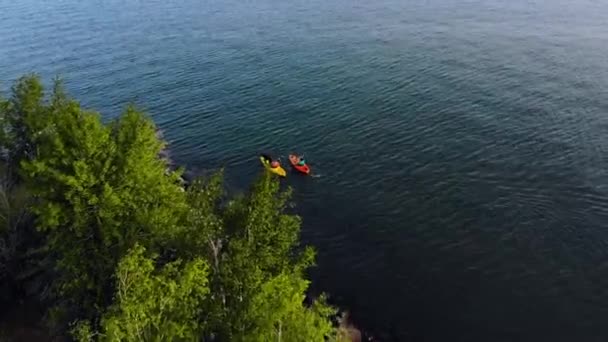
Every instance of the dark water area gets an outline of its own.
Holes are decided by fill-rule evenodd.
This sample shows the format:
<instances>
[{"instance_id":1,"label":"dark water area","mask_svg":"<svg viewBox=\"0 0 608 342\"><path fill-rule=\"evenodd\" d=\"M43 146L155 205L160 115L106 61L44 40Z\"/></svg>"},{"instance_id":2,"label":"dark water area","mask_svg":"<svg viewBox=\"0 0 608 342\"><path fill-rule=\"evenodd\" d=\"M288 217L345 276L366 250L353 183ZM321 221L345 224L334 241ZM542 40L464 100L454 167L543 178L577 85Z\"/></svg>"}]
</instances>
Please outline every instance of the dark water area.
<instances>
[{"instance_id":1,"label":"dark water area","mask_svg":"<svg viewBox=\"0 0 608 342\"><path fill-rule=\"evenodd\" d=\"M16 77L34 70L48 81L57 74L66 79L69 93L110 119L131 101L146 109L162 129L171 146L172 159L199 174L226 165L230 189L241 192L261 170L255 155L262 150L284 155L292 151L305 153L318 177L306 178L291 174L285 182L294 188L294 201L304 220L302 239L318 248L318 266L313 272L314 290L331 293L333 301L351 312L354 321L383 341L608 341L608 1L485 0L274 1L196 0L172 1L147 0L41 1L0 1L0 88L7 89Z\"/></svg>"}]
</instances>

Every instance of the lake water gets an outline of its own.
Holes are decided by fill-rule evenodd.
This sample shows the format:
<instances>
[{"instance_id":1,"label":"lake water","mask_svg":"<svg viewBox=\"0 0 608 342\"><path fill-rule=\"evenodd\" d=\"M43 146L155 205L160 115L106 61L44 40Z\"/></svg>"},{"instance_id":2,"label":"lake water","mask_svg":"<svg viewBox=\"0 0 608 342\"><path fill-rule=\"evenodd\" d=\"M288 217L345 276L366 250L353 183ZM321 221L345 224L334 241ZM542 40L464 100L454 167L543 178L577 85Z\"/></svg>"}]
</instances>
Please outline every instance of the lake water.
<instances>
[{"instance_id":1,"label":"lake water","mask_svg":"<svg viewBox=\"0 0 608 342\"><path fill-rule=\"evenodd\" d=\"M284 155L292 151L305 153L317 176L310 179L291 174L285 182L294 188L294 201L304 218L303 239L318 248L318 267L313 271L314 291L329 291L334 302L351 311L354 321L382 341L607 341L608 337L608 1L593 0L375 0L169 0L0 1L0 86L5 90L16 77L35 70L47 81L57 74L66 79L70 93L108 118L115 116L131 101L146 109L163 130L171 145L172 159L198 174L225 165L231 191L242 191L261 169L255 155L262 150Z\"/></svg>"}]
</instances>

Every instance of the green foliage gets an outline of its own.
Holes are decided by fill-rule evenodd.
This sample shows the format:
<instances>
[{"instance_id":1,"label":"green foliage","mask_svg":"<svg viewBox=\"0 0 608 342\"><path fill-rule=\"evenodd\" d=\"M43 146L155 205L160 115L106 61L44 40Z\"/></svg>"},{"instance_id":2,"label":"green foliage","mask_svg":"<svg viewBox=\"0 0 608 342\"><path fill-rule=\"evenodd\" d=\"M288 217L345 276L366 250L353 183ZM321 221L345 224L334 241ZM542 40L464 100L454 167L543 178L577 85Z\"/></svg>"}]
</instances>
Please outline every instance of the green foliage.
<instances>
[{"instance_id":1,"label":"green foliage","mask_svg":"<svg viewBox=\"0 0 608 342\"><path fill-rule=\"evenodd\" d=\"M5 155L9 147L12 147L12 142L9 141L7 129L9 125L8 120L9 111L10 107L10 102L1 96L0 97L0 153ZM2 159L6 160L6 155Z\"/></svg>"},{"instance_id":2,"label":"green foliage","mask_svg":"<svg viewBox=\"0 0 608 342\"><path fill-rule=\"evenodd\" d=\"M28 257L30 253L23 253L22 251L27 249L28 243L33 245L33 241L36 237L31 228L31 219L26 209L30 199L23 186L12 184L0 171L0 291L0 303L8 300L15 295L14 290L19 287L17 282L21 278L28 278L32 274L37 273L37 270L25 267L28 261Z\"/></svg>"},{"instance_id":3,"label":"green foliage","mask_svg":"<svg viewBox=\"0 0 608 342\"><path fill-rule=\"evenodd\" d=\"M305 277L306 270L314 264L314 250L299 245L300 217L286 212L291 190L281 191L279 181L265 173L247 195L229 200L224 198L222 172L205 180L195 180L185 192L178 172L170 171L166 162L158 155L166 145L158 138L154 123L130 105L117 120L104 124L97 113L84 110L65 94L61 82L56 81L49 101L45 100L43 88L37 76L27 76L18 81L9 100L0 100L0 142L6 164L18 170L12 177L33 201L29 211L36 216L36 227L44 239L45 260L53 265L54 309L50 311L64 330L71 321L71 337L81 341L95 340L128 341L152 340L287 341L323 341L336 339L336 330L330 321L336 311L322 297L306 306L305 298L309 283ZM21 204L16 193L10 192L11 200L0 203L1 230L15 220L7 213Z\"/></svg>"},{"instance_id":4,"label":"green foliage","mask_svg":"<svg viewBox=\"0 0 608 342\"><path fill-rule=\"evenodd\" d=\"M33 75L27 75L18 80L12 88L12 96L9 101L2 106L4 111L3 120L5 124L3 127L3 140L4 146L8 152L8 159L17 163L32 152L34 148L31 139L37 132L37 128L45 125L45 110L43 100L44 97L42 84L37 76Z\"/></svg>"},{"instance_id":5,"label":"green foliage","mask_svg":"<svg viewBox=\"0 0 608 342\"><path fill-rule=\"evenodd\" d=\"M223 192L223 183L222 172L219 172L206 180L200 179L195 180L189 187L187 192L188 212L186 219L186 227L181 238L182 243L179 247L181 255L193 256L202 254L206 256L213 261L215 271L219 265L219 258L223 240L225 236L224 224L221 211L219 208L222 198Z\"/></svg>"},{"instance_id":6,"label":"green foliage","mask_svg":"<svg viewBox=\"0 0 608 342\"><path fill-rule=\"evenodd\" d=\"M178 182L179 174L167 171L167 164L157 156L164 144L157 139L154 124L142 114L131 107L116 121L107 126L102 123L98 114L82 110L77 102L67 99L60 84L56 83L51 100L45 104L40 82L35 76L19 80L14 88L9 113L11 126L5 130L11 134L14 149L19 150L12 154L19 157L23 178L36 201L31 211L37 215L37 228L46 233L48 249L57 257L56 267L60 276L54 284L64 308L79 309L73 313L89 318L96 317L98 310L110 305L112 284L111 277L120 258L137 242L147 247L159 245L176 234L180 227L179 223L187 208L182 187Z\"/></svg>"},{"instance_id":7,"label":"green foliage","mask_svg":"<svg viewBox=\"0 0 608 342\"><path fill-rule=\"evenodd\" d=\"M200 314L203 300L210 293L207 284L208 268L206 262L200 259L195 259L186 263L176 261L163 266L159 271L155 271L154 261L144 255L145 251L143 247L137 245L122 259L117 268L116 276L117 290L114 299L114 303L103 317L101 322L102 330L101 339L109 341L137 341L196 340L203 327L197 323L197 318ZM78 338L86 340L90 333L84 334L88 330L81 328L77 330Z\"/></svg>"},{"instance_id":8,"label":"green foliage","mask_svg":"<svg viewBox=\"0 0 608 342\"><path fill-rule=\"evenodd\" d=\"M282 326L283 334L295 338L297 327L313 331L318 335L302 335L303 340L321 340L333 333L329 318L333 314L333 310L322 302L315 303L312 308L326 308L327 310L315 310L304 306L303 302L308 283L303 276L305 269L313 264L314 252L309 247L298 253L300 220L297 216L285 213L285 208L291 191L280 192L278 180L265 174L254 185L249 195L229 202L222 211L224 226L224 246L220 257L221 263L214 272L215 279L212 283L213 292L220 294L211 301L211 305L216 311L221 310L209 323L216 335L225 340L264 340L276 332L277 326ZM287 295L276 300L277 293Z\"/></svg>"},{"instance_id":9,"label":"green foliage","mask_svg":"<svg viewBox=\"0 0 608 342\"><path fill-rule=\"evenodd\" d=\"M329 319L337 312L326 304L323 297L315 302L309 309L303 305L305 298L304 294L308 286L308 282L299 274L281 274L262 284L260 291L253 296L247 313L252 329L237 337L236 340L245 341L323 341L336 333Z\"/></svg>"}]
</instances>

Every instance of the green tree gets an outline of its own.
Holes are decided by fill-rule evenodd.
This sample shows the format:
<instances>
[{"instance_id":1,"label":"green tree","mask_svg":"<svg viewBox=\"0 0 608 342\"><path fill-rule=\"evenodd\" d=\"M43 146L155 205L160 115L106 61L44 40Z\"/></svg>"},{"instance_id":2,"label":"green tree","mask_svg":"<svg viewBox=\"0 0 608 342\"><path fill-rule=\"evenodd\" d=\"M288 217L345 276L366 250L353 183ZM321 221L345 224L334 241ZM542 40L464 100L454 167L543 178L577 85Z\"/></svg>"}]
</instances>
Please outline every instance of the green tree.
<instances>
[{"instance_id":1,"label":"green tree","mask_svg":"<svg viewBox=\"0 0 608 342\"><path fill-rule=\"evenodd\" d=\"M254 295L247 310L246 315L252 327L251 331L242 332L236 339L242 341L322 341L336 337L336 331L332 324L330 319L336 313L335 309L326 304L324 297L318 298L309 308L304 305L305 295L309 282L304 279L301 274L294 273L292 274L281 274L263 283L260 288L259 292Z\"/></svg>"},{"instance_id":2,"label":"green tree","mask_svg":"<svg viewBox=\"0 0 608 342\"><path fill-rule=\"evenodd\" d=\"M196 320L200 315L204 298L210 293L207 284L208 268L206 262L198 258L188 262L176 261L166 264L157 271L153 259L146 257L144 248L137 245L120 261L115 275L116 281L116 292L114 296L114 302L101 319L101 331L98 335L100 340L109 341L152 341L197 340L205 327ZM88 340L94 336L87 324L83 322L78 325L74 332L76 337L83 341Z\"/></svg>"},{"instance_id":3,"label":"green tree","mask_svg":"<svg viewBox=\"0 0 608 342\"><path fill-rule=\"evenodd\" d=\"M95 318L101 310L111 303L112 275L120 258L137 242L148 248L159 249L162 244L179 230L182 218L187 208L178 173L169 171L166 164L158 155L164 144L157 139L154 124L141 113L130 106L119 119L108 125L102 123L98 114L83 110L78 103L67 98L60 86L56 86L50 100L46 103L39 80L35 77L21 79L14 88L8 116L10 124L7 130L12 153L20 162L22 176L36 200L32 209L37 218L37 228L46 234L47 248L56 258L56 269L59 276L54 285L63 313L69 313L67 320L76 317Z\"/></svg>"},{"instance_id":4,"label":"green tree","mask_svg":"<svg viewBox=\"0 0 608 342\"><path fill-rule=\"evenodd\" d=\"M202 209L199 221L191 221L193 225L189 232L189 242L196 243L198 237L203 241L209 241L206 249L216 264L213 269L211 282L212 292L217 295L209 298L205 320L214 336L219 336L220 340L233 340L238 341L280 339L299 341L321 341L336 334L330 321L336 310L327 305L323 299L316 301L310 308L303 304L309 282L304 279L304 271L314 263L314 251L310 248L299 248L300 217L285 212L290 196L290 191L280 191L279 181L265 174L254 185L248 195L227 202L220 200L221 190L219 175L208 182L190 189L190 198L199 200L190 202L193 208Z\"/></svg>"},{"instance_id":5,"label":"green tree","mask_svg":"<svg viewBox=\"0 0 608 342\"><path fill-rule=\"evenodd\" d=\"M153 122L131 106L116 120L104 125L97 113L83 110L77 102L67 97L60 82L56 82L50 98L46 101L40 80L33 75L18 80L10 100L0 100L1 142L3 160L19 172L12 173L18 184L25 186L38 231L43 239L44 259L53 265L52 282L57 326L65 328L69 322L78 322L70 331L77 340L137 340L298 341L323 341L336 339L337 333L332 321L336 310L327 304L324 296L307 305L305 299L309 283L305 276L306 270L314 264L314 249L299 245L301 218L288 212L290 190L282 191L277 179L264 174L246 195L229 200L224 195L221 172L208 179L195 181L184 191L179 172L170 171L166 162L158 156L165 145L158 137ZM13 200L0 205L0 217L20 203L12 192L5 192ZM12 216L5 216L4 222L14 222Z\"/></svg>"},{"instance_id":6,"label":"green tree","mask_svg":"<svg viewBox=\"0 0 608 342\"><path fill-rule=\"evenodd\" d=\"M31 213L28 209L32 203L32 197L20 176L20 161L26 157L33 148L25 122L41 123L45 121L42 85L37 77L30 75L19 79L12 88L12 94L8 99L0 98L0 304L8 317L14 311L21 311L41 307L48 296L48 288L53 278L53 260L44 247L44 235L36 231ZM35 314L27 318L28 331L40 331L41 326L37 324L41 319L38 309L34 309ZM57 80L55 88L60 94L61 83Z\"/></svg>"},{"instance_id":7,"label":"green tree","mask_svg":"<svg viewBox=\"0 0 608 342\"><path fill-rule=\"evenodd\" d=\"M12 182L8 176L5 164L0 163L0 305L7 307L13 299L18 296L18 292L23 292L25 280L29 280L41 271L36 265L38 260L30 258L35 254L33 250L28 251L29 247L39 246L39 237L33 229L32 220L27 210L27 206L30 201L30 197L23 186Z\"/></svg>"},{"instance_id":8,"label":"green tree","mask_svg":"<svg viewBox=\"0 0 608 342\"><path fill-rule=\"evenodd\" d=\"M12 95L9 101L3 105L3 146L10 162L11 166L18 166L19 161L26 157L33 149L31 138L36 133L28 129L45 125L45 112L43 87L39 78L35 75L26 75L19 79L12 88Z\"/></svg>"}]
</instances>

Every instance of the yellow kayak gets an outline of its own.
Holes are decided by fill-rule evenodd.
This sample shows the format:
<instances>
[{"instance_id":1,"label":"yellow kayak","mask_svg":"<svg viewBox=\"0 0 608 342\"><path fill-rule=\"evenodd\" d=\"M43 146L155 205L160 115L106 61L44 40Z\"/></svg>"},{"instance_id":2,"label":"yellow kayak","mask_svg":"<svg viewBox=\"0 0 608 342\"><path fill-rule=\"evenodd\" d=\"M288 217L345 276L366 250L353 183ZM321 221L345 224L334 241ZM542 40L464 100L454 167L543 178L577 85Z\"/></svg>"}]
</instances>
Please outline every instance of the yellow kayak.
<instances>
[{"instance_id":1,"label":"yellow kayak","mask_svg":"<svg viewBox=\"0 0 608 342\"><path fill-rule=\"evenodd\" d=\"M259 157L261 162L268 171L278 175L282 177L286 177L287 174L285 170L280 166L279 166L275 168L271 167L270 162L263 158L263 157Z\"/></svg>"}]
</instances>

